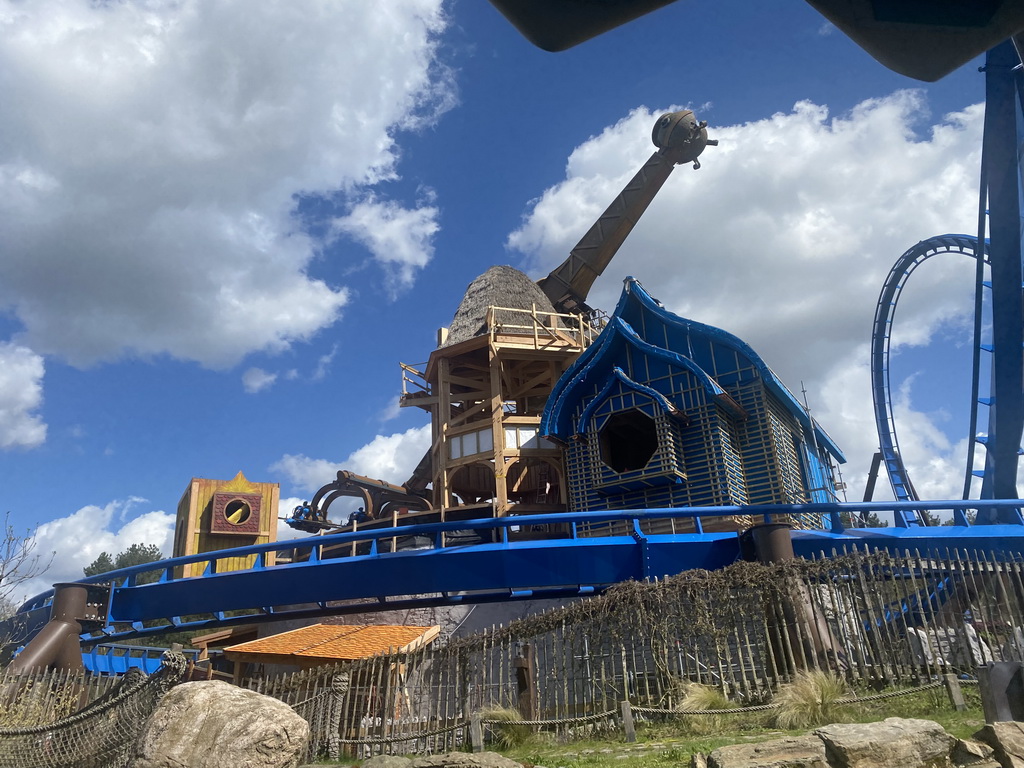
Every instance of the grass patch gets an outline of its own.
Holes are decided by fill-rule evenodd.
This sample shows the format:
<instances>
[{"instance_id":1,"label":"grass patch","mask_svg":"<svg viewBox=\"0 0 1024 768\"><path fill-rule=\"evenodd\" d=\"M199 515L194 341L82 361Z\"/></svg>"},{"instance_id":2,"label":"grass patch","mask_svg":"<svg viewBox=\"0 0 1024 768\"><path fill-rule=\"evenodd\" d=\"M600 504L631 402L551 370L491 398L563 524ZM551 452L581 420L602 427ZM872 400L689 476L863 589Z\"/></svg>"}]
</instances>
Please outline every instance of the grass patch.
<instances>
[{"instance_id":1,"label":"grass patch","mask_svg":"<svg viewBox=\"0 0 1024 768\"><path fill-rule=\"evenodd\" d=\"M51 724L74 713L78 707L80 690L75 684L61 688L53 688L37 681L9 683L5 696L6 701L0 704L0 728L8 729L32 727Z\"/></svg>"},{"instance_id":2,"label":"grass patch","mask_svg":"<svg viewBox=\"0 0 1024 768\"><path fill-rule=\"evenodd\" d=\"M784 729L804 729L841 721L848 716L839 701L851 695L845 680L830 671L816 670L799 671L795 676L793 682L782 685L771 703L778 705L774 718L776 725Z\"/></svg>"},{"instance_id":3,"label":"grass patch","mask_svg":"<svg viewBox=\"0 0 1024 768\"><path fill-rule=\"evenodd\" d=\"M477 713L482 720L489 721L485 725L485 732L489 734L494 745L502 749L510 749L522 746L532 738L534 734L532 726L523 723L523 718L519 711L515 709L498 705L492 705L482 709Z\"/></svg>"},{"instance_id":4,"label":"grass patch","mask_svg":"<svg viewBox=\"0 0 1024 768\"><path fill-rule=\"evenodd\" d=\"M698 712L708 710L723 710L736 709L738 705L733 702L720 690L711 686L688 682L681 685L681 698L675 709L681 712ZM695 735L703 735L720 733L729 715L719 714L694 714L680 718L679 723L688 732Z\"/></svg>"},{"instance_id":5,"label":"grass patch","mask_svg":"<svg viewBox=\"0 0 1024 768\"><path fill-rule=\"evenodd\" d=\"M636 722L637 743L626 743L620 731L602 731L600 736L579 741L559 742L550 734L531 734L530 738L518 746L502 747L496 743L487 747L515 760L548 768L678 768L689 763L694 752L706 754L724 745L765 741L788 735L804 735L810 728L777 730L767 716L755 721L751 713L719 715L722 720L721 730L715 733L693 734L686 726L686 716L658 721ZM938 688L875 701L840 706L839 720L845 722L877 722L889 717L921 718L936 721L950 734L959 738L967 738L985 724L977 686L963 686L963 691L968 708L964 713L953 710L944 689ZM868 690L852 691L844 689L844 697L875 693ZM351 766L355 761L348 759L331 765Z\"/></svg>"}]
</instances>

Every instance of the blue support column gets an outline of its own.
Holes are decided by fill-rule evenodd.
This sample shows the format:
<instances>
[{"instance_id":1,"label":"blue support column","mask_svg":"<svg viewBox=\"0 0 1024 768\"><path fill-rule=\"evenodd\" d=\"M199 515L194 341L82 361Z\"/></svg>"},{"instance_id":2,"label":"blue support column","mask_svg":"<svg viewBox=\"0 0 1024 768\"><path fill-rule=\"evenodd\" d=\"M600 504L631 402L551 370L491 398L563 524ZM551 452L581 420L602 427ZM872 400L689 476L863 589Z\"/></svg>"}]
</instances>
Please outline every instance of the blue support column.
<instances>
[{"instance_id":1,"label":"blue support column","mask_svg":"<svg viewBox=\"0 0 1024 768\"><path fill-rule=\"evenodd\" d=\"M988 53L986 61L986 108L984 138L989 218L993 332L992 395L982 498L1009 499L1018 497L1016 481L1018 454L1024 429L1024 306L1020 227L1020 166L1017 150L1018 136L1017 132L1021 111L1017 98L1017 67L1021 62L1012 43L1008 40ZM1018 510L1006 508L992 511L985 521L980 514L978 523L1010 523L1020 521Z\"/></svg>"}]
</instances>

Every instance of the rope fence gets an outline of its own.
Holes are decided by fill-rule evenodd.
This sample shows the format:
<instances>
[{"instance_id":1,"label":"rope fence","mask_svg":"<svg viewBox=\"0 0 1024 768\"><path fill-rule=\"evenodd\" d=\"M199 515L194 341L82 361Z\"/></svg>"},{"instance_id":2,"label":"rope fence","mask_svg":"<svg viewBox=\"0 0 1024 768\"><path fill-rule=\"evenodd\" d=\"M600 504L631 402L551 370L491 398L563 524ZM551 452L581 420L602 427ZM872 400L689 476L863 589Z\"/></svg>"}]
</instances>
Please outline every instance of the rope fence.
<instances>
[{"instance_id":1,"label":"rope fence","mask_svg":"<svg viewBox=\"0 0 1024 768\"><path fill-rule=\"evenodd\" d=\"M164 653L161 668L152 675L127 675L93 701L76 712L52 720L41 725L0 729L0 768L64 768L89 765L99 768L123 768L129 764L135 742L160 698L173 686L182 680L186 669L186 659L181 653ZM1 681L8 713L27 706L33 708L38 704L40 692L46 696L48 712L61 713L60 701L79 702L91 696L85 678L67 683L61 689L45 684L48 676L28 675L22 677L5 675ZM54 700L53 693L63 693L63 699Z\"/></svg>"}]
</instances>

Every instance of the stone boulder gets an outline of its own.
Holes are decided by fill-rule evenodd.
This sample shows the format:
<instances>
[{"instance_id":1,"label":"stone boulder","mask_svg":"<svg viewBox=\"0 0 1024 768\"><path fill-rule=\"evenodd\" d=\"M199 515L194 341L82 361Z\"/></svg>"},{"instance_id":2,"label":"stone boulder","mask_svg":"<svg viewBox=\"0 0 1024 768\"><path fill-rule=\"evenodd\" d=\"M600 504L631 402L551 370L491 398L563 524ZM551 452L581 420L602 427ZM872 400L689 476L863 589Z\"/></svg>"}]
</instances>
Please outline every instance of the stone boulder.
<instances>
[{"instance_id":1,"label":"stone boulder","mask_svg":"<svg viewBox=\"0 0 1024 768\"><path fill-rule=\"evenodd\" d=\"M838 768L878 768L882 766L896 766L900 768L934 768L951 765L950 756L956 740L938 724L927 720L898 718L888 718L881 722L862 724L833 724L815 730L814 734L824 742L829 764Z\"/></svg>"},{"instance_id":2,"label":"stone boulder","mask_svg":"<svg viewBox=\"0 0 1024 768\"><path fill-rule=\"evenodd\" d=\"M974 738L992 747L999 762L1005 768L1024 768L1024 723L1010 721L991 724L986 725L982 730L974 734Z\"/></svg>"},{"instance_id":3,"label":"stone boulder","mask_svg":"<svg viewBox=\"0 0 1024 768\"><path fill-rule=\"evenodd\" d=\"M957 739L951 757L953 764L963 768L1001 768L1000 764L995 757L994 749L986 744L974 741L968 741Z\"/></svg>"},{"instance_id":4,"label":"stone boulder","mask_svg":"<svg viewBox=\"0 0 1024 768\"><path fill-rule=\"evenodd\" d=\"M401 756L385 755L379 755L366 759L362 764L362 768L409 768L412 761L411 758Z\"/></svg>"},{"instance_id":5,"label":"stone boulder","mask_svg":"<svg viewBox=\"0 0 1024 768\"><path fill-rule=\"evenodd\" d=\"M825 747L822 741L813 735L797 738L786 738L751 744L740 744L724 746L712 751L707 759L707 768L750 768L754 766L761 768L828 768Z\"/></svg>"},{"instance_id":6,"label":"stone boulder","mask_svg":"<svg viewBox=\"0 0 1024 768\"><path fill-rule=\"evenodd\" d=\"M478 753L466 753L456 752L413 758L409 768L523 768L521 763L493 752L486 751Z\"/></svg>"},{"instance_id":7,"label":"stone boulder","mask_svg":"<svg viewBox=\"0 0 1024 768\"><path fill-rule=\"evenodd\" d=\"M170 690L159 703L139 741L131 768L295 768L303 758L309 739L309 725L287 705L275 699L219 681L183 683Z\"/></svg>"}]
</instances>

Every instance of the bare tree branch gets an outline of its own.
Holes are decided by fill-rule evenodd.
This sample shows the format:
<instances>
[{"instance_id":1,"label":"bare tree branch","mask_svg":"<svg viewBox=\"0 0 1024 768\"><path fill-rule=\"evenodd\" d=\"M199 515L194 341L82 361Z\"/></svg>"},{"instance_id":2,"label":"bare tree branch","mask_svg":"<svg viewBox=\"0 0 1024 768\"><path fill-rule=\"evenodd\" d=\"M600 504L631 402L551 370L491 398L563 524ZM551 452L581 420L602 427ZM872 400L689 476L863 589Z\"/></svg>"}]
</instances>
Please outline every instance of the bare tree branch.
<instances>
[{"instance_id":1,"label":"bare tree branch","mask_svg":"<svg viewBox=\"0 0 1024 768\"><path fill-rule=\"evenodd\" d=\"M17 607L14 602L14 594L19 586L45 572L52 563L55 553L41 553L37 551L37 544L34 531L30 530L23 535L19 534L11 523L9 511L4 517L2 536L0 543L0 618L6 618L13 614Z\"/></svg>"}]
</instances>

